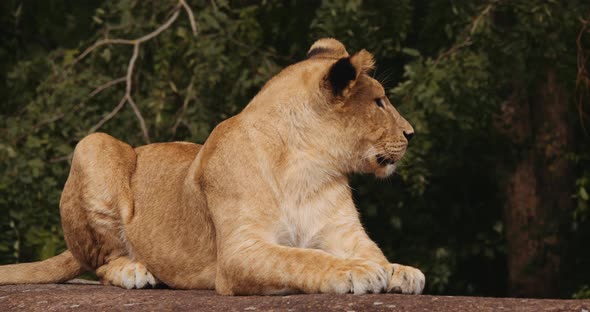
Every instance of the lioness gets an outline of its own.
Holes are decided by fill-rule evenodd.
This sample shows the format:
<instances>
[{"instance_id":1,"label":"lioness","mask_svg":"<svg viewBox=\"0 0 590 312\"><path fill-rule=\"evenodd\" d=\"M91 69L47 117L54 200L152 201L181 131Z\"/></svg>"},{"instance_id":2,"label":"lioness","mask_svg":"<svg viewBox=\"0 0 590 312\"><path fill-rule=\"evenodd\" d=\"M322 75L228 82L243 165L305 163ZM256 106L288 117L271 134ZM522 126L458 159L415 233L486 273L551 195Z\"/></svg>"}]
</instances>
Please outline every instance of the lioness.
<instances>
[{"instance_id":1,"label":"lioness","mask_svg":"<svg viewBox=\"0 0 590 312\"><path fill-rule=\"evenodd\" d=\"M271 79L241 113L217 125L203 146L182 142L152 144L134 148L108 135L99 133L89 135L76 146L69 175L60 202L63 232L69 250L45 261L0 267L0 284L64 282L88 270L94 270L102 283L131 289L153 286L160 282L178 289L213 289L224 295L299 293L375 293L384 291L419 294L423 289L426 277L418 269L389 262L364 230L353 202L347 176L353 172L372 173L379 177L389 176L405 152L414 129L389 102L380 83L366 73L375 66L372 55L364 49L350 57L342 43L334 39L320 39L312 45L305 60L288 67Z\"/></svg>"}]
</instances>

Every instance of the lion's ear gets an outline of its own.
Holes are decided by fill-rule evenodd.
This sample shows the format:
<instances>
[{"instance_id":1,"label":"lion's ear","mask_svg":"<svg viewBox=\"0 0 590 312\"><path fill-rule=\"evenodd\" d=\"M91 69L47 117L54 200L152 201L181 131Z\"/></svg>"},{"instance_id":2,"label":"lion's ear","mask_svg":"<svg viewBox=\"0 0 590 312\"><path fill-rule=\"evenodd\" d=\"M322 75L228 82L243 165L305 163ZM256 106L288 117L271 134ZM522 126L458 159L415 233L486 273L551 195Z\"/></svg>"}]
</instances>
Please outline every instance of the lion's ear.
<instances>
[{"instance_id":1,"label":"lion's ear","mask_svg":"<svg viewBox=\"0 0 590 312\"><path fill-rule=\"evenodd\" d=\"M351 62L351 57L346 57L340 59L332 65L330 69L327 77L330 87L332 91L335 96L348 96L348 91L352 88L357 77L357 71Z\"/></svg>"},{"instance_id":2,"label":"lion's ear","mask_svg":"<svg viewBox=\"0 0 590 312\"><path fill-rule=\"evenodd\" d=\"M345 57L341 58L331 66L327 77L332 91L335 96L339 96L348 97L350 91L354 86L358 77L363 73L365 73L374 67L374 61L373 57L370 53L363 49L355 54L351 57Z\"/></svg>"},{"instance_id":3,"label":"lion's ear","mask_svg":"<svg viewBox=\"0 0 590 312\"><path fill-rule=\"evenodd\" d=\"M324 38L316 41L310 48L307 54L306 59L319 58L330 58L337 59L349 56L348 52L343 44L337 40L332 38Z\"/></svg>"},{"instance_id":4,"label":"lion's ear","mask_svg":"<svg viewBox=\"0 0 590 312\"><path fill-rule=\"evenodd\" d=\"M351 62L355 68L356 68L359 73L366 73L374 68L375 62L372 54L364 49L362 49L362 50L354 54L351 58Z\"/></svg>"}]
</instances>

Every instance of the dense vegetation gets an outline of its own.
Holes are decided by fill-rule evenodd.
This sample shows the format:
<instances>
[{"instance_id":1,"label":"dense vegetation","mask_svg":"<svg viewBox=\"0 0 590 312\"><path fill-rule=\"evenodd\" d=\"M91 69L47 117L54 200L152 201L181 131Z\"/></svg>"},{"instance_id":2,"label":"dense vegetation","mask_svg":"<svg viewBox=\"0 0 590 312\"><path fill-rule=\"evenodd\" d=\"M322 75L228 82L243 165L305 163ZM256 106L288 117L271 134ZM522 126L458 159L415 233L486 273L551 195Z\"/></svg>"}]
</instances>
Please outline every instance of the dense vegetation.
<instances>
[{"instance_id":1,"label":"dense vegetation","mask_svg":"<svg viewBox=\"0 0 590 312\"><path fill-rule=\"evenodd\" d=\"M385 83L390 99L415 127L417 134L397 176L383 182L364 176L353 177L356 200L369 232L392 260L421 267L427 275L427 293L581 297L590 296L590 222L589 218L590 154L587 54L590 47L590 4L584 0L560 1L421 1L294 1L188 1L188 8L175 1L36 1L8 0L0 2L0 97L0 264L47 258L65 249L59 223L58 203L75 143L92 131L103 131L134 145L173 140L204 142L216 123L239 112L267 79L284 67L302 59L311 43L322 36L337 37L353 52L365 48L375 54L379 66L374 74ZM143 41L105 44L84 53L94 43L106 38L136 39L152 32L163 24L166 28Z\"/></svg>"}]
</instances>

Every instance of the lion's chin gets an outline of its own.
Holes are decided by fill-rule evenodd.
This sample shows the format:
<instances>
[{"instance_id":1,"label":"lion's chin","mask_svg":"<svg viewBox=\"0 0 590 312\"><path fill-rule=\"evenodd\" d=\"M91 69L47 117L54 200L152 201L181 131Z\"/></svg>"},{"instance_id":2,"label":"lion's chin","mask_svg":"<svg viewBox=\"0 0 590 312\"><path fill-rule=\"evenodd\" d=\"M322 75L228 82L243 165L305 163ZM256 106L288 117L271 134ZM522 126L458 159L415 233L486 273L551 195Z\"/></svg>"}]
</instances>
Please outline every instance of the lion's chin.
<instances>
[{"instance_id":1,"label":"lion's chin","mask_svg":"<svg viewBox=\"0 0 590 312\"><path fill-rule=\"evenodd\" d=\"M375 176L379 178L386 178L393 174L396 168L396 164L388 164L384 166L380 166L375 172Z\"/></svg>"}]
</instances>

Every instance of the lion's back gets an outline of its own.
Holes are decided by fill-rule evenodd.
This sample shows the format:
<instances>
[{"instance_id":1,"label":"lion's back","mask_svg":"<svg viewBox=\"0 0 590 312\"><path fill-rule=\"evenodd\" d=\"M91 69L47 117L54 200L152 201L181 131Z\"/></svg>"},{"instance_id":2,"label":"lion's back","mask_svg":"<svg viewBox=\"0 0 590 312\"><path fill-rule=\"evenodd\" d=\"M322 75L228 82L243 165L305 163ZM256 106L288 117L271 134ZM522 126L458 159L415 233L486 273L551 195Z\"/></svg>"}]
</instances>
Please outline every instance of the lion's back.
<instances>
[{"instance_id":1,"label":"lion's back","mask_svg":"<svg viewBox=\"0 0 590 312\"><path fill-rule=\"evenodd\" d=\"M138 157L149 158L148 161L161 160L163 161L162 165L171 164L169 165L179 164L184 162L191 161L195 158L202 145L189 142L178 141L178 142L155 143L138 147L134 149Z\"/></svg>"},{"instance_id":2,"label":"lion's back","mask_svg":"<svg viewBox=\"0 0 590 312\"><path fill-rule=\"evenodd\" d=\"M137 159L135 171L131 180L135 208L134 218L125 227L127 237L132 246L134 257L143 263L162 281L173 288L213 288L215 277L215 249L214 230L206 211L198 207L199 198L192 198L193 194L187 191L187 177L190 168L202 146L197 144L181 142L151 144L136 148Z\"/></svg>"},{"instance_id":3,"label":"lion's back","mask_svg":"<svg viewBox=\"0 0 590 312\"><path fill-rule=\"evenodd\" d=\"M202 146L198 144L183 142L173 142L169 143L155 143L135 148L136 156L136 167L131 182L136 206L158 206L160 202L164 204L178 200L189 166L195 158ZM142 213L142 211L137 211L137 213Z\"/></svg>"}]
</instances>

